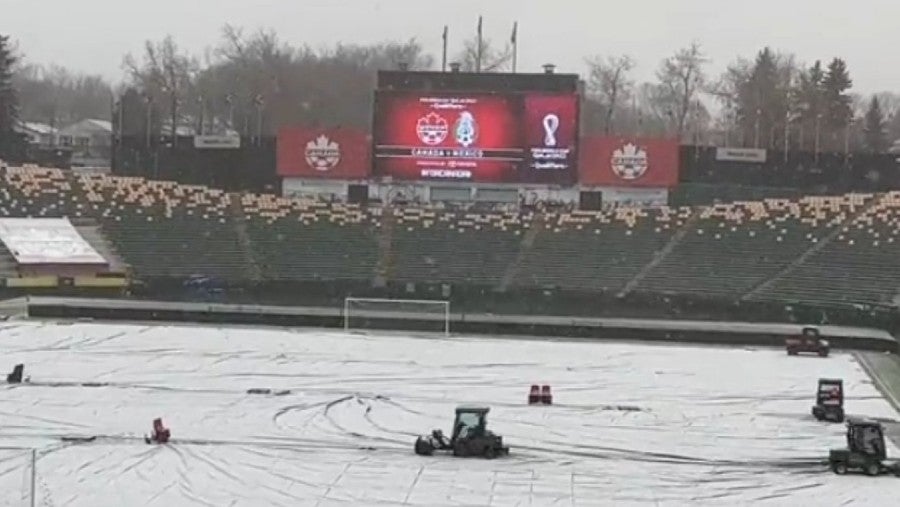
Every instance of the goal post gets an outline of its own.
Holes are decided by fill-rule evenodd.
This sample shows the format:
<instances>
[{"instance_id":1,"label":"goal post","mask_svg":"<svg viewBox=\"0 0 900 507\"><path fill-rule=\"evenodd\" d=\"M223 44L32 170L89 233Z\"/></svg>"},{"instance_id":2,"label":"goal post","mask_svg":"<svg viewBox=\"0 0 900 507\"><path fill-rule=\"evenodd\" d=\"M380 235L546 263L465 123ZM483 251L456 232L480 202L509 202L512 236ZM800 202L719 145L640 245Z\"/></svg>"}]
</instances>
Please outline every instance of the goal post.
<instances>
[{"instance_id":1,"label":"goal post","mask_svg":"<svg viewBox=\"0 0 900 507\"><path fill-rule=\"evenodd\" d=\"M33 448L7 447L0 447L0 505L19 507L34 507L36 495L36 471L37 451Z\"/></svg>"},{"instance_id":2,"label":"goal post","mask_svg":"<svg viewBox=\"0 0 900 507\"><path fill-rule=\"evenodd\" d=\"M389 299L346 297L344 303L343 315L345 332L354 329L410 329L420 331L440 332L446 335L450 335L450 301L437 300Z\"/></svg>"}]
</instances>

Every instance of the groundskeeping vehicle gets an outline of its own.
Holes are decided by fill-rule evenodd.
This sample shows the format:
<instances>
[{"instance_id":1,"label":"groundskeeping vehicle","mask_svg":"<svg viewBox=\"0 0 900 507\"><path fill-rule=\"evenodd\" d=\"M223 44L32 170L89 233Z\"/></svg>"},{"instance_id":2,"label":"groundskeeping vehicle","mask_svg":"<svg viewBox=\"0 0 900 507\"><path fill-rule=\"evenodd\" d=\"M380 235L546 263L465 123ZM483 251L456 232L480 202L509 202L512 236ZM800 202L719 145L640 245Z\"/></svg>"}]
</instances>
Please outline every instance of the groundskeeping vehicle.
<instances>
[{"instance_id":1,"label":"groundskeeping vehicle","mask_svg":"<svg viewBox=\"0 0 900 507\"><path fill-rule=\"evenodd\" d=\"M843 407L844 400L843 391L843 383L841 379L823 378L818 379L818 386L816 396L816 402L811 411L813 416L820 421L825 420L839 423L844 421L845 414Z\"/></svg>"},{"instance_id":2,"label":"groundskeeping vehicle","mask_svg":"<svg viewBox=\"0 0 900 507\"><path fill-rule=\"evenodd\" d=\"M861 471L867 475L872 476L888 473L892 473L900 478L900 461L887 459L885 443L882 425L878 422L865 419L849 418L847 424L847 449L832 449L829 454L829 465L833 472L840 475L845 474L849 471Z\"/></svg>"},{"instance_id":3,"label":"groundskeeping vehicle","mask_svg":"<svg viewBox=\"0 0 900 507\"><path fill-rule=\"evenodd\" d=\"M482 406L458 406L455 412L455 419L451 437L448 440L440 429L433 430L431 434L418 437L415 443L415 453L419 455L430 456L436 451L452 451L453 456L464 457L480 457L491 459L509 454L509 448L503 445L502 437L487 430L487 422L486 417L490 409Z\"/></svg>"},{"instance_id":4,"label":"groundskeeping vehicle","mask_svg":"<svg viewBox=\"0 0 900 507\"><path fill-rule=\"evenodd\" d=\"M812 327L804 327L800 335L792 336L785 339L785 347L788 355L797 355L800 353L815 353L822 357L828 357L830 350L830 344L828 340L823 339L820 335L818 328Z\"/></svg>"}]
</instances>

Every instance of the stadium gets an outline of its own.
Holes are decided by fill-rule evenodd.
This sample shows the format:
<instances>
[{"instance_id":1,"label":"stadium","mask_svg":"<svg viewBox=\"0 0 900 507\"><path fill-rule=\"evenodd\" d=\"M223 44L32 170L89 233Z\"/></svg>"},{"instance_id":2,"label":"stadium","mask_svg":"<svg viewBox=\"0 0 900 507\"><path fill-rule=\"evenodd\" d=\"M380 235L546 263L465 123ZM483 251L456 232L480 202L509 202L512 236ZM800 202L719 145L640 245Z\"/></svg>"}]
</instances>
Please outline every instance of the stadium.
<instances>
[{"instance_id":1,"label":"stadium","mask_svg":"<svg viewBox=\"0 0 900 507\"><path fill-rule=\"evenodd\" d=\"M843 473L830 450L854 445L846 430L866 419L884 431L884 472L900 453L900 366L896 341L900 243L900 174L893 156L860 155L849 168L840 154L781 153L763 149L689 146L669 138L581 135L580 79L548 69L540 74L384 71L378 75L371 133L346 127L285 126L274 140L208 136L147 142L148 135L119 136L112 174L4 163L0 177L0 274L5 320L0 327L0 367L12 370L0 403L0 503L12 505L371 505L890 504L897 478ZM456 437L455 408L490 407L489 425L510 449L509 456L474 459L413 453L416 438L440 427ZM840 378L848 425L815 420L817 381ZM814 329L827 357L793 357L784 345L807 328ZM815 169L785 174L785 160L813 158ZM547 386L553 401L529 403L530 387Z\"/></svg>"}]
</instances>

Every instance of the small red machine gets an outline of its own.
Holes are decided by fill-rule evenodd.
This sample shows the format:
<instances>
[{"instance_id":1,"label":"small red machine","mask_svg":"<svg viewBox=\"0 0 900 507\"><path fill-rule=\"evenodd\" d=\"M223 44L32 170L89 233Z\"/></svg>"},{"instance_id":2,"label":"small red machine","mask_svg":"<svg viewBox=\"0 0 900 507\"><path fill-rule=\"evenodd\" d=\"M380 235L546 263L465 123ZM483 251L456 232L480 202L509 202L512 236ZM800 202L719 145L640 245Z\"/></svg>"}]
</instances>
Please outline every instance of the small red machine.
<instances>
[{"instance_id":1,"label":"small red machine","mask_svg":"<svg viewBox=\"0 0 900 507\"><path fill-rule=\"evenodd\" d=\"M161 418L156 418L153 422L153 432L149 437L145 437L145 442L149 444L151 443L162 444L168 443L171 435L170 429L166 428L163 423Z\"/></svg>"}]
</instances>

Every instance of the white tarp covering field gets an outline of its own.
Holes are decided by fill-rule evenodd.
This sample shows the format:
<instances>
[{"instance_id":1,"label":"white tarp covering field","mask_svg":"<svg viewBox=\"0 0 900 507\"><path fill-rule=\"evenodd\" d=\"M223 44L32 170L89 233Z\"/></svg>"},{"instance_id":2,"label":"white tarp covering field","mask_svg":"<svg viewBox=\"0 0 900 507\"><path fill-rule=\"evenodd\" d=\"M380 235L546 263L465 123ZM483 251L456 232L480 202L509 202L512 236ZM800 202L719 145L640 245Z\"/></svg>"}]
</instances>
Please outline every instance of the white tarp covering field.
<instances>
[{"instance_id":1,"label":"white tarp covering field","mask_svg":"<svg viewBox=\"0 0 900 507\"><path fill-rule=\"evenodd\" d=\"M38 448L36 505L101 507L112 506L416 505L420 506L485 505L895 505L900 491L900 478L832 475L822 463L829 448L843 446L843 425L814 422L809 413L819 376L844 378L848 414L898 418L851 355L838 353L829 358L788 357L781 350L473 338L420 338L331 332L76 323L69 325L21 321L5 323L0 330L0 368L24 362L31 384L0 387L0 447ZM490 404L490 427L512 448L510 457L492 461L412 454L414 436L439 427L449 432L456 403ZM0 449L0 505L17 505L27 482L28 453ZM556 405L529 408L525 402L531 383L551 384ZM173 430L170 446L146 445L142 439L158 416ZM252 387L292 391L282 396L246 394ZM92 443L63 443L61 436L99 436Z\"/></svg>"}]
</instances>

